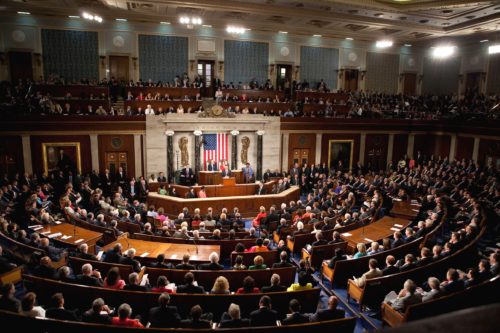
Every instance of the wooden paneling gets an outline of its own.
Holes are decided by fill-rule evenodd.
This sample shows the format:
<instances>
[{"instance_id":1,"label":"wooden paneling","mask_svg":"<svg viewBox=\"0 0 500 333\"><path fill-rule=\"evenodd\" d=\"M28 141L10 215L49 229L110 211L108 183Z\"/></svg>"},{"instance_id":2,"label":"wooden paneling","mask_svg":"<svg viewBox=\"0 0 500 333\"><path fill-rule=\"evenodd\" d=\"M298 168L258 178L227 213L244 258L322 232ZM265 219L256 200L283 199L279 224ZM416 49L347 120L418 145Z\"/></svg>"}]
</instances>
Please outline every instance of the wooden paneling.
<instances>
[{"instance_id":1,"label":"wooden paneling","mask_svg":"<svg viewBox=\"0 0 500 333\"><path fill-rule=\"evenodd\" d=\"M407 153L408 141L408 135L406 134L398 134L394 135L394 140L393 149L392 162L397 163L397 161L401 158Z\"/></svg>"},{"instance_id":2,"label":"wooden paneling","mask_svg":"<svg viewBox=\"0 0 500 333\"><path fill-rule=\"evenodd\" d=\"M488 157L492 157L493 159L494 166L496 162L496 159L500 158L500 140L493 140L481 139L480 142L479 147L478 158L478 162L483 163L487 163L486 158Z\"/></svg>"},{"instance_id":3,"label":"wooden paneling","mask_svg":"<svg viewBox=\"0 0 500 333\"><path fill-rule=\"evenodd\" d=\"M404 84L403 93L406 95L414 95L416 91L416 86L417 74L415 73L404 73L403 76L403 86Z\"/></svg>"},{"instance_id":4,"label":"wooden paneling","mask_svg":"<svg viewBox=\"0 0 500 333\"><path fill-rule=\"evenodd\" d=\"M460 160L464 158L468 160L472 158L473 149L474 143L474 138L470 137L467 137L457 136L456 147L456 159Z\"/></svg>"},{"instance_id":5,"label":"wooden paneling","mask_svg":"<svg viewBox=\"0 0 500 333\"><path fill-rule=\"evenodd\" d=\"M134 139L134 135L98 135L99 155L99 167L102 172L106 168L105 161L106 153L113 152L122 152L127 154L127 164L128 170L126 170L127 177L135 176L135 160Z\"/></svg>"},{"instance_id":6,"label":"wooden paneling","mask_svg":"<svg viewBox=\"0 0 500 333\"><path fill-rule=\"evenodd\" d=\"M21 173L24 172L24 164L23 155L22 140L20 136L0 136L0 155L1 161L0 170L0 174L7 172L11 175L15 174L17 172Z\"/></svg>"},{"instance_id":7,"label":"wooden paneling","mask_svg":"<svg viewBox=\"0 0 500 333\"><path fill-rule=\"evenodd\" d=\"M387 164L388 134L367 134L365 144L364 165L366 166L370 165L373 170L378 170L385 169Z\"/></svg>"},{"instance_id":8,"label":"wooden paneling","mask_svg":"<svg viewBox=\"0 0 500 333\"><path fill-rule=\"evenodd\" d=\"M90 141L90 137L86 135L77 135L73 136L69 135L46 135L42 136L30 136L31 144L31 151L33 166L33 172L41 175L43 172L43 166L42 143L53 143L76 142L80 142L80 148L82 172L83 174L92 172L91 158Z\"/></svg>"},{"instance_id":9,"label":"wooden paneling","mask_svg":"<svg viewBox=\"0 0 500 333\"><path fill-rule=\"evenodd\" d=\"M129 79L129 56L109 56L109 60L110 76L115 78L119 80L128 81Z\"/></svg>"},{"instance_id":10,"label":"wooden paneling","mask_svg":"<svg viewBox=\"0 0 500 333\"><path fill-rule=\"evenodd\" d=\"M355 133L329 133L327 134L323 134L322 138L321 153L321 163L328 163L329 144L329 140L353 140L354 145L353 148L353 152L352 157L353 155L352 165L355 165L359 159L360 135Z\"/></svg>"},{"instance_id":11,"label":"wooden paneling","mask_svg":"<svg viewBox=\"0 0 500 333\"><path fill-rule=\"evenodd\" d=\"M289 164L288 169L290 169L292 165L293 157L293 153L295 149L308 149L309 151L308 159L310 164L315 162L316 152L316 134L312 133L307 133L305 134L290 134L289 139L288 158Z\"/></svg>"},{"instance_id":12,"label":"wooden paneling","mask_svg":"<svg viewBox=\"0 0 500 333\"><path fill-rule=\"evenodd\" d=\"M431 155L444 157L449 156L450 147L451 141L451 137L448 135L441 135L425 134L420 135L415 135L413 157L416 156L419 150L424 156L430 157Z\"/></svg>"}]
</instances>

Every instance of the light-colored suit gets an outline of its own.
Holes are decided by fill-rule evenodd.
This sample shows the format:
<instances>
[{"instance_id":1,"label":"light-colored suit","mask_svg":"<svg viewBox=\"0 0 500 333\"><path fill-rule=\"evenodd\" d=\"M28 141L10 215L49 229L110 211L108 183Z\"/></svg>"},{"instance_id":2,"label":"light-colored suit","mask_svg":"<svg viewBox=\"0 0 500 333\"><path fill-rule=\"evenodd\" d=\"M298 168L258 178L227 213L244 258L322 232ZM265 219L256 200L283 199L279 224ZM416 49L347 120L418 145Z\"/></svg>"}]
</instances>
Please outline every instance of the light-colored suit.
<instances>
[{"instance_id":1,"label":"light-colored suit","mask_svg":"<svg viewBox=\"0 0 500 333\"><path fill-rule=\"evenodd\" d=\"M357 286L363 289L366 283L366 280L384 276L383 275L383 273L380 269L376 268L375 269L371 269L367 272L363 274L360 278L355 279L354 281Z\"/></svg>"},{"instance_id":2,"label":"light-colored suit","mask_svg":"<svg viewBox=\"0 0 500 333\"><path fill-rule=\"evenodd\" d=\"M432 300L437 298L441 296L444 293L440 290L432 289L428 292L423 292L422 295L422 302L424 302Z\"/></svg>"},{"instance_id":3,"label":"light-colored suit","mask_svg":"<svg viewBox=\"0 0 500 333\"><path fill-rule=\"evenodd\" d=\"M398 310L396 311L404 312L408 306L422 302L422 295L418 293L411 294L407 293L407 295L403 297L399 297L394 300L392 304L393 309Z\"/></svg>"}]
</instances>

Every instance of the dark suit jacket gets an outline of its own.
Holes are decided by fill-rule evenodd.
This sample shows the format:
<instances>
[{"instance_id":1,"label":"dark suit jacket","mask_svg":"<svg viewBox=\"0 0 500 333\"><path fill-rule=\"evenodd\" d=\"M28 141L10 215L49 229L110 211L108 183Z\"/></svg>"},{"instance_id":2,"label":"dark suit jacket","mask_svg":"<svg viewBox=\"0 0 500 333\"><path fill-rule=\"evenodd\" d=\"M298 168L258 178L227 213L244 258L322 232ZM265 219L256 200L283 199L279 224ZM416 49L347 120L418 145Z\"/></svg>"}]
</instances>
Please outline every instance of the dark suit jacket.
<instances>
[{"instance_id":1,"label":"dark suit jacket","mask_svg":"<svg viewBox=\"0 0 500 333\"><path fill-rule=\"evenodd\" d=\"M98 313L96 313L91 309L87 311L82 315L82 320L83 322L101 324L111 324L111 317L107 315L102 315Z\"/></svg>"},{"instance_id":2,"label":"dark suit jacket","mask_svg":"<svg viewBox=\"0 0 500 333\"><path fill-rule=\"evenodd\" d=\"M199 320L195 321L191 319L181 320L181 326L185 328L193 328L198 329L211 328L210 323L209 321L205 320Z\"/></svg>"},{"instance_id":3,"label":"dark suit jacket","mask_svg":"<svg viewBox=\"0 0 500 333\"><path fill-rule=\"evenodd\" d=\"M102 287L103 285L103 281L93 276L89 276L81 274L79 275L77 275L75 283L89 286Z\"/></svg>"},{"instance_id":4,"label":"dark suit jacket","mask_svg":"<svg viewBox=\"0 0 500 333\"><path fill-rule=\"evenodd\" d=\"M235 328L248 327L250 324L250 320L248 319L242 318L244 319L235 319L225 320L220 322L219 328Z\"/></svg>"},{"instance_id":5,"label":"dark suit jacket","mask_svg":"<svg viewBox=\"0 0 500 333\"><path fill-rule=\"evenodd\" d=\"M261 288L262 293L277 292L279 292L286 291L287 287L282 285L272 285L270 286L265 286Z\"/></svg>"},{"instance_id":6,"label":"dark suit jacket","mask_svg":"<svg viewBox=\"0 0 500 333\"><path fill-rule=\"evenodd\" d=\"M1 297L0 300L0 310L4 310L14 312L19 312L21 308L21 304L20 301L13 297Z\"/></svg>"},{"instance_id":7,"label":"dark suit jacket","mask_svg":"<svg viewBox=\"0 0 500 333\"><path fill-rule=\"evenodd\" d=\"M218 169L217 164L208 164L207 167L207 171L218 171Z\"/></svg>"},{"instance_id":8,"label":"dark suit jacket","mask_svg":"<svg viewBox=\"0 0 500 333\"><path fill-rule=\"evenodd\" d=\"M297 324L308 323L309 321L309 317L303 314L295 312L290 316L281 321L283 325L290 325Z\"/></svg>"},{"instance_id":9,"label":"dark suit jacket","mask_svg":"<svg viewBox=\"0 0 500 333\"><path fill-rule=\"evenodd\" d=\"M188 270L195 270L195 266L194 265L181 263L181 264L176 265L175 268L175 269Z\"/></svg>"},{"instance_id":10,"label":"dark suit jacket","mask_svg":"<svg viewBox=\"0 0 500 333\"><path fill-rule=\"evenodd\" d=\"M272 266L272 268L279 268L292 267L293 265L291 263L287 262L280 261L279 263L274 263Z\"/></svg>"},{"instance_id":11,"label":"dark suit jacket","mask_svg":"<svg viewBox=\"0 0 500 333\"><path fill-rule=\"evenodd\" d=\"M250 326L276 326L276 322L278 318L277 316L277 312L273 310L266 308L263 307L250 313Z\"/></svg>"},{"instance_id":12,"label":"dark suit jacket","mask_svg":"<svg viewBox=\"0 0 500 333\"><path fill-rule=\"evenodd\" d=\"M178 286L177 291L177 293L181 293L198 294L204 294L205 292L204 288L202 286L186 285L187 284Z\"/></svg>"},{"instance_id":13,"label":"dark suit jacket","mask_svg":"<svg viewBox=\"0 0 500 333\"><path fill-rule=\"evenodd\" d=\"M320 321L333 320L343 318L345 317L345 311L341 309L332 309L334 310L328 309L323 309L325 310L320 310L310 317L310 321L313 322Z\"/></svg>"},{"instance_id":14,"label":"dark suit jacket","mask_svg":"<svg viewBox=\"0 0 500 333\"><path fill-rule=\"evenodd\" d=\"M264 187L260 188L261 187L257 188L256 193L256 195L262 195L266 194L266 189Z\"/></svg>"},{"instance_id":15,"label":"dark suit jacket","mask_svg":"<svg viewBox=\"0 0 500 333\"><path fill-rule=\"evenodd\" d=\"M122 257L120 260L120 264L126 265L130 265L136 273L140 272L141 268L141 267L140 263L136 260L129 257Z\"/></svg>"},{"instance_id":16,"label":"dark suit jacket","mask_svg":"<svg viewBox=\"0 0 500 333\"><path fill-rule=\"evenodd\" d=\"M221 265L216 263L209 263L205 264L200 264L198 267L199 270L222 270L225 268Z\"/></svg>"},{"instance_id":17,"label":"dark suit jacket","mask_svg":"<svg viewBox=\"0 0 500 333\"><path fill-rule=\"evenodd\" d=\"M395 274L400 272L399 268L395 266L388 266L382 270L383 275L385 276Z\"/></svg>"},{"instance_id":18,"label":"dark suit jacket","mask_svg":"<svg viewBox=\"0 0 500 333\"><path fill-rule=\"evenodd\" d=\"M75 313L72 311L66 309L54 308L48 308L46 312L46 317L55 319L64 320L77 321L78 319Z\"/></svg>"},{"instance_id":19,"label":"dark suit jacket","mask_svg":"<svg viewBox=\"0 0 500 333\"><path fill-rule=\"evenodd\" d=\"M103 262L114 263L120 263L122 257L121 254L120 254L112 249L109 249L105 254Z\"/></svg>"},{"instance_id":20,"label":"dark suit jacket","mask_svg":"<svg viewBox=\"0 0 500 333\"><path fill-rule=\"evenodd\" d=\"M135 285L125 285L123 289L123 290L136 291L149 291L149 288L147 286Z\"/></svg>"},{"instance_id":21,"label":"dark suit jacket","mask_svg":"<svg viewBox=\"0 0 500 333\"><path fill-rule=\"evenodd\" d=\"M151 327L160 328L172 328L179 327L181 319L176 306L169 306L165 307L155 307L150 309L149 314L149 320L151 324Z\"/></svg>"}]
</instances>

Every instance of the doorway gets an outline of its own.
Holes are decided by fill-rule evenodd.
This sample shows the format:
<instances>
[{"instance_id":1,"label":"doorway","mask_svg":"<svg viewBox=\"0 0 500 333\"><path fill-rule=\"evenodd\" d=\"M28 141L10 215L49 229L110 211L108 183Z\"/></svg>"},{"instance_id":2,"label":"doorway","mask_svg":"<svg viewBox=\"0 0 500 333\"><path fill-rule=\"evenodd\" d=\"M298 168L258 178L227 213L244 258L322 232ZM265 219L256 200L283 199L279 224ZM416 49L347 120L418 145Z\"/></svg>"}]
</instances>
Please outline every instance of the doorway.
<instances>
[{"instance_id":1,"label":"doorway","mask_svg":"<svg viewBox=\"0 0 500 333\"><path fill-rule=\"evenodd\" d=\"M404 95L414 95L416 92L416 86L417 74L415 73L403 73L403 91Z\"/></svg>"},{"instance_id":2,"label":"doorway","mask_svg":"<svg viewBox=\"0 0 500 333\"><path fill-rule=\"evenodd\" d=\"M110 174L116 174L118 171L119 167L122 167L126 175L128 171L128 162L127 157L128 157L126 152L106 152L105 159L105 168L109 169L110 170Z\"/></svg>"},{"instance_id":3,"label":"doorway","mask_svg":"<svg viewBox=\"0 0 500 333\"><path fill-rule=\"evenodd\" d=\"M32 56L31 52L27 52L11 51L9 54L9 61L10 77L12 82L16 82L21 79L24 80L28 79L33 80L33 75Z\"/></svg>"},{"instance_id":4,"label":"doorway","mask_svg":"<svg viewBox=\"0 0 500 333\"><path fill-rule=\"evenodd\" d=\"M276 83L276 87L280 90L284 91L286 96L289 97L290 95L291 84L292 78L292 65L284 64L277 64Z\"/></svg>"},{"instance_id":5,"label":"doorway","mask_svg":"<svg viewBox=\"0 0 500 333\"><path fill-rule=\"evenodd\" d=\"M358 87L359 70L355 69L345 69L344 72L344 90L348 92L351 91L357 91Z\"/></svg>"},{"instance_id":6,"label":"doorway","mask_svg":"<svg viewBox=\"0 0 500 333\"><path fill-rule=\"evenodd\" d=\"M465 94L466 96L470 96L479 93L480 89L481 73L477 72L466 73L465 90Z\"/></svg>"},{"instance_id":7,"label":"doorway","mask_svg":"<svg viewBox=\"0 0 500 333\"><path fill-rule=\"evenodd\" d=\"M293 161L292 165L296 163L297 163L300 165L307 164L305 163L309 164L309 161L310 149L293 149L293 154L292 161Z\"/></svg>"},{"instance_id":8,"label":"doorway","mask_svg":"<svg viewBox=\"0 0 500 333\"><path fill-rule=\"evenodd\" d=\"M201 89L200 88L202 97L214 97L215 92L213 91L212 82L213 77L214 79L214 74L215 60L198 60L197 69L197 75L202 79L203 85Z\"/></svg>"},{"instance_id":9,"label":"doorway","mask_svg":"<svg viewBox=\"0 0 500 333\"><path fill-rule=\"evenodd\" d=\"M129 56L109 56L109 63L110 77L114 77L116 79L120 81L128 82L129 80Z\"/></svg>"}]
</instances>

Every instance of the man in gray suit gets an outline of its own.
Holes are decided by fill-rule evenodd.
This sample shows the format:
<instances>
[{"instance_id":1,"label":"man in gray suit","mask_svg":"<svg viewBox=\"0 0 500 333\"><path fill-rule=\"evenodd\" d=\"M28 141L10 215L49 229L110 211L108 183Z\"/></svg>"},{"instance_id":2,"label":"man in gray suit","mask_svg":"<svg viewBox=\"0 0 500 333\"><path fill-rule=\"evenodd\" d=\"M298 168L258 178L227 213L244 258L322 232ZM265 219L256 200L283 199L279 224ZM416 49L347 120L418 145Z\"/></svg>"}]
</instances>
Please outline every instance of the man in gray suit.
<instances>
[{"instance_id":1,"label":"man in gray suit","mask_svg":"<svg viewBox=\"0 0 500 333\"><path fill-rule=\"evenodd\" d=\"M404 288L400 292L397 297L392 303L391 306L396 310L401 312L405 312L406 308L411 305L423 302L422 301L422 297L420 293L416 293L416 284L411 280L409 279L404 282Z\"/></svg>"},{"instance_id":2,"label":"man in gray suit","mask_svg":"<svg viewBox=\"0 0 500 333\"><path fill-rule=\"evenodd\" d=\"M441 289L440 285L440 281L435 277L429 277L428 280L428 284L431 289L431 290L427 292L425 291L421 292L422 298L422 302L424 302L432 300L438 298L443 295L443 291Z\"/></svg>"}]
</instances>

